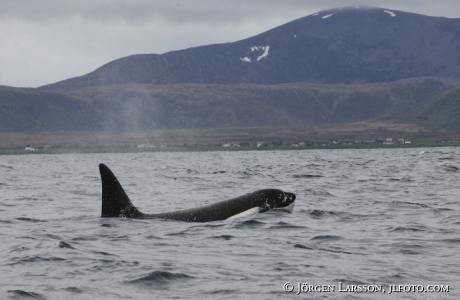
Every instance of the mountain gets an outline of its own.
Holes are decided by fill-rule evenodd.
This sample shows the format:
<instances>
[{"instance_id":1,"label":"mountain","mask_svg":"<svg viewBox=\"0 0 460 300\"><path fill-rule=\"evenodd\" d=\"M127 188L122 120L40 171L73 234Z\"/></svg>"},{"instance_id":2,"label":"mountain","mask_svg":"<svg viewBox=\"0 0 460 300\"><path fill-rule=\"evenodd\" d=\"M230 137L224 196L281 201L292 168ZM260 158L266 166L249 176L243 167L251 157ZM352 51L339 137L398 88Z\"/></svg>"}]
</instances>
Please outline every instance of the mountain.
<instances>
[{"instance_id":1,"label":"mountain","mask_svg":"<svg viewBox=\"0 0 460 300\"><path fill-rule=\"evenodd\" d=\"M54 92L37 89L28 89L0 87L0 131L133 131L169 128L206 128L243 127L275 125L297 126L355 122L372 119L390 113L402 111L433 96L443 92L459 84L460 80L432 78L413 78L390 83L356 84L325 84L295 83L275 85L245 84L226 85L192 84L159 85L149 84L135 84L113 85L75 89L63 92Z\"/></svg>"},{"instance_id":2,"label":"mountain","mask_svg":"<svg viewBox=\"0 0 460 300\"><path fill-rule=\"evenodd\" d=\"M42 87L43 90L65 90L109 85L132 84L180 84L185 83L208 84L280 84L298 82L323 83L363 83L390 82L407 78L432 76L460 78L460 19L451 19L440 17L434 17L380 8L351 7L322 11L288 23L253 37L232 43L211 45L170 52L163 54L142 54L125 57L111 62L86 75L69 79Z\"/></svg>"},{"instance_id":3,"label":"mountain","mask_svg":"<svg viewBox=\"0 0 460 300\"><path fill-rule=\"evenodd\" d=\"M16 88L4 86L0 86L0 131L4 132L53 131L75 131L94 130L94 125L99 116L94 110L93 106L86 102L58 93L43 91L31 88Z\"/></svg>"},{"instance_id":4,"label":"mountain","mask_svg":"<svg viewBox=\"0 0 460 300\"><path fill-rule=\"evenodd\" d=\"M0 131L133 131L169 128L218 128L280 125L293 126L331 124L365 121L384 116L386 121L411 122L437 129L460 129L454 119L459 106L456 87L460 84L460 20L426 16L378 8L359 8L353 7L323 11L291 22L250 38L233 43L203 46L159 55L153 54L134 55L113 61L86 75L69 79L35 89L17 88L0 86Z\"/></svg>"},{"instance_id":5,"label":"mountain","mask_svg":"<svg viewBox=\"0 0 460 300\"><path fill-rule=\"evenodd\" d=\"M456 87L411 107L400 113L395 113L385 117L381 118L381 120L397 122L398 123L408 123L417 124L432 130L441 130L460 131L460 86L456 86Z\"/></svg>"}]
</instances>

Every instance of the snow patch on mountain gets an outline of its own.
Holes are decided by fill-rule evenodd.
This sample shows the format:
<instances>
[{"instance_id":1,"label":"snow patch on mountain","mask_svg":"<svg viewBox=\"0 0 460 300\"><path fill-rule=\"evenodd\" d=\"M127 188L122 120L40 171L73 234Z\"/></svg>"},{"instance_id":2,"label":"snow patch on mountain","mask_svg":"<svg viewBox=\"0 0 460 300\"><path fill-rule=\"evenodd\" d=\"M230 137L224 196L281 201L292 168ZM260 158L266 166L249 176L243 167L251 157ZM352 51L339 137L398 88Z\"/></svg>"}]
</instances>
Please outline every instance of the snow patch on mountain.
<instances>
[{"instance_id":1,"label":"snow patch on mountain","mask_svg":"<svg viewBox=\"0 0 460 300\"><path fill-rule=\"evenodd\" d=\"M268 55L270 46L254 46L250 48L250 52L247 52L248 56L243 57L242 59L240 56L240 60L242 61L251 63L252 61L250 56L249 58L249 55L255 51L261 52L259 51L265 51L255 59L257 60L255 61L259 61L263 58L266 58ZM252 55L254 59L257 53L255 53Z\"/></svg>"},{"instance_id":2,"label":"snow patch on mountain","mask_svg":"<svg viewBox=\"0 0 460 300\"><path fill-rule=\"evenodd\" d=\"M257 61L262 60L260 59L264 58L268 56L269 48L269 46L265 46L267 47L263 47L263 50L265 50L264 53L257 58Z\"/></svg>"},{"instance_id":3,"label":"snow patch on mountain","mask_svg":"<svg viewBox=\"0 0 460 300\"><path fill-rule=\"evenodd\" d=\"M396 14L390 11L386 10L384 10L384 12L389 14L392 16L390 17L395 17L396 15Z\"/></svg>"},{"instance_id":4,"label":"snow patch on mountain","mask_svg":"<svg viewBox=\"0 0 460 300\"><path fill-rule=\"evenodd\" d=\"M322 19L326 19L332 16L333 15L335 14L329 14L324 16L323 15Z\"/></svg>"}]
</instances>

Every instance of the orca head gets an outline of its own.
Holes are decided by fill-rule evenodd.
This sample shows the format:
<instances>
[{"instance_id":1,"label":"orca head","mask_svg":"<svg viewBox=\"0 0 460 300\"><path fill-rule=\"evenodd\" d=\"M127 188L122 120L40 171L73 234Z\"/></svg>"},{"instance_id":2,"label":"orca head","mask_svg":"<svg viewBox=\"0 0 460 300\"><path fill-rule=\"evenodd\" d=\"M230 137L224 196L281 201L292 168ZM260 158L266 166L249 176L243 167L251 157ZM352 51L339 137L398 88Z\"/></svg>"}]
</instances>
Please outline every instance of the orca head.
<instances>
[{"instance_id":1,"label":"orca head","mask_svg":"<svg viewBox=\"0 0 460 300\"><path fill-rule=\"evenodd\" d=\"M291 206L294 202L297 196L293 193L287 192L283 192L282 190L276 189L266 189L258 191L260 194L260 199L262 200L262 204L261 208L265 211L271 209L282 209Z\"/></svg>"},{"instance_id":2,"label":"orca head","mask_svg":"<svg viewBox=\"0 0 460 300\"><path fill-rule=\"evenodd\" d=\"M262 190L259 190L249 195L254 199L254 207L232 216L227 219L232 219L245 216L251 215L257 213L262 213L266 212L271 209L280 210L284 210L290 212L292 212L294 206L294 202L296 198L295 194L287 192L277 189L266 189Z\"/></svg>"}]
</instances>

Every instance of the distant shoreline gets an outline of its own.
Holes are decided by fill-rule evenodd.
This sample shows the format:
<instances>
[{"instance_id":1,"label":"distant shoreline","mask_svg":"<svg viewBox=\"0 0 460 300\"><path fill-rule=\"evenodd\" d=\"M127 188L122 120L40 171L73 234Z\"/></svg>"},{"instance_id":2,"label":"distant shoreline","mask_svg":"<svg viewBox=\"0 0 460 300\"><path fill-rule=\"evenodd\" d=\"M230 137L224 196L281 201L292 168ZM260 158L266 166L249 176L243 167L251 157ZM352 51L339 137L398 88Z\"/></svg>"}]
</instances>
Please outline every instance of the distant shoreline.
<instances>
[{"instance_id":1,"label":"distant shoreline","mask_svg":"<svg viewBox=\"0 0 460 300\"><path fill-rule=\"evenodd\" d=\"M73 153L119 153L197 151L237 151L319 149L361 149L460 146L460 132L442 131L429 131L421 127L411 124L399 124L384 122L359 122L355 123L318 126L301 126L297 127L277 126L266 126L243 128L218 128L198 129L194 128L180 129L164 129L151 131L127 132L0 132L0 155L13 154L50 154Z\"/></svg>"},{"instance_id":2,"label":"distant shoreline","mask_svg":"<svg viewBox=\"0 0 460 300\"><path fill-rule=\"evenodd\" d=\"M281 151L304 150L318 150L322 149L326 150L353 149L359 150L363 149L398 149L421 148L456 147L460 147L460 139L450 143L443 143L416 141L411 144L397 144L389 145L375 144L371 145L361 144L334 145L330 144L325 145L299 146L281 146L277 147L273 146L261 147L233 147L225 148L221 146L206 146L186 147L182 146L159 149L140 148L130 147L111 147L107 146L97 147L54 148L44 149L40 149L36 151L32 151L23 149L0 149L0 155L39 155L46 154L50 155L57 154L83 154L112 153L149 153L172 152L214 152L219 151L223 152L246 151Z\"/></svg>"}]
</instances>

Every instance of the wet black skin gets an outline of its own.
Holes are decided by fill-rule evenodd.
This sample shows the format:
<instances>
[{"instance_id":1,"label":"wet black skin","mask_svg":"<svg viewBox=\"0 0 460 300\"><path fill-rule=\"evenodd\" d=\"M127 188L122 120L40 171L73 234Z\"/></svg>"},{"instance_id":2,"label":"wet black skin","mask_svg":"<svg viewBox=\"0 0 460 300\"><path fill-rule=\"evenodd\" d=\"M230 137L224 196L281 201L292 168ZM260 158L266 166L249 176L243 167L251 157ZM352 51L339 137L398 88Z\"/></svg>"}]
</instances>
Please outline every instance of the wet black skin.
<instances>
[{"instance_id":1,"label":"wet black skin","mask_svg":"<svg viewBox=\"0 0 460 300\"><path fill-rule=\"evenodd\" d=\"M265 189L256 191L251 193L227 200L221 201L210 205L184 210L155 214L145 214L139 211L132 203L117 179L108 167L100 163L99 167L102 183L102 208L101 217L109 218L114 217L141 218L148 219L153 218L170 219L191 222L207 222L227 219L233 216L253 208L258 207L260 212L264 212L270 209L286 207L295 201L296 197L294 193L284 192L278 189Z\"/></svg>"}]
</instances>

